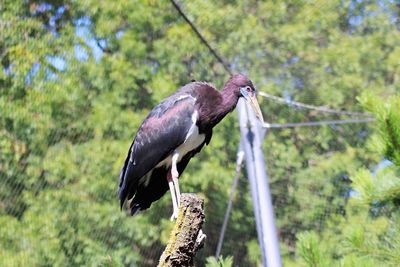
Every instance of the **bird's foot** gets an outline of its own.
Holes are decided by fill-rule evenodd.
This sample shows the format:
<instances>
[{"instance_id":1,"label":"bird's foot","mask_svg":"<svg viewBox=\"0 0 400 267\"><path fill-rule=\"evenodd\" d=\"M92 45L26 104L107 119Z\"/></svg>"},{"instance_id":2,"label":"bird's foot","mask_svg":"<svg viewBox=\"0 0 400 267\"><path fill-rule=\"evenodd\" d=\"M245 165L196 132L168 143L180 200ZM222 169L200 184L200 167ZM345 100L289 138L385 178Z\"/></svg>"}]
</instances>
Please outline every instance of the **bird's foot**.
<instances>
[{"instance_id":1,"label":"bird's foot","mask_svg":"<svg viewBox=\"0 0 400 267\"><path fill-rule=\"evenodd\" d=\"M177 209L173 211L173 213L170 218L170 221L172 221L176 220L178 216L178 211L180 210Z\"/></svg>"},{"instance_id":2,"label":"bird's foot","mask_svg":"<svg viewBox=\"0 0 400 267\"><path fill-rule=\"evenodd\" d=\"M195 244L195 251L199 250L200 249L204 246L204 243L207 236L205 235L201 229L200 229L197 236Z\"/></svg>"},{"instance_id":3,"label":"bird's foot","mask_svg":"<svg viewBox=\"0 0 400 267\"><path fill-rule=\"evenodd\" d=\"M207 236L205 235L201 229L200 228L198 235L196 239L196 243L201 244L203 243Z\"/></svg>"}]
</instances>

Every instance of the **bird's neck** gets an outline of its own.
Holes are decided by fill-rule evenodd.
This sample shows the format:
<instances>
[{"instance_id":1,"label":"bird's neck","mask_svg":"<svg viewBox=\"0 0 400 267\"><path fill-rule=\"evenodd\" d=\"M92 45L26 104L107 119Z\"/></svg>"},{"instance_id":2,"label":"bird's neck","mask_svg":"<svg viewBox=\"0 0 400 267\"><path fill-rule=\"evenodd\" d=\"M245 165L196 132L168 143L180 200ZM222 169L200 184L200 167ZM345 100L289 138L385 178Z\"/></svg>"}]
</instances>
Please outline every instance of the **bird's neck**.
<instances>
[{"instance_id":1,"label":"bird's neck","mask_svg":"<svg viewBox=\"0 0 400 267\"><path fill-rule=\"evenodd\" d=\"M236 106L239 98L233 89L228 85L227 84L221 92L222 100L222 104L220 105L221 111L221 113L225 115L233 110Z\"/></svg>"},{"instance_id":2,"label":"bird's neck","mask_svg":"<svg viewBox=\"0 0 400 267\"><path fill-rule=\"evenodd\" d=\"M220 92L221 98L220 103L214 107L212 117L213 125L217 124L218 123L230 112L236 107L238 101L238 97L230 87L229 89L229 85L226 85L222 91Z\"/></svg>"}]
</instances>

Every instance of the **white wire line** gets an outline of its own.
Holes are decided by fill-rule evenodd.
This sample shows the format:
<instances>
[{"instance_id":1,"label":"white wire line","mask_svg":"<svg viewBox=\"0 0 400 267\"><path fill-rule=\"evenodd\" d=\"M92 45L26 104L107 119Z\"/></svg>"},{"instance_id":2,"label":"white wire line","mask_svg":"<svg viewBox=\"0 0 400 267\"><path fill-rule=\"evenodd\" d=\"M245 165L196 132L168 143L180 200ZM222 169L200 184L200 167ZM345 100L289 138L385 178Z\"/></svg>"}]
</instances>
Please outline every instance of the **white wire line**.
<instances>
[{"instance_id":1,"label":"white wire line","mask_svg":"<svg viewBox=\"0 0 400 267\"><path fill-rule=\"evenodd\" d=\"M215 255L216 260L219 256L222 248L223 241L227 226L230 215L232 209L234 193L235 193L242 167L244 158L244 151L240 150L237 155L236 170L236 174L232 182L228 203L220 233L218 242Z\"/></svg>"},{"instance_id":2,"label":"white wire line","mask_svg":"<svg viewBox=\"0 0 400 267\"><path fill-rule=\"evenodd\" d=\"M259 95L273 100L282 103L286 104L290 106L294 106L300 108L308 109L326 113L336 114L340 115L357 116L370 117L373 115L369 113L357 112L356 112L341 110L337 110L326 107L321 106L317 106L306 104L300 102L289 100L273 95L269 94L265 92L259 91L258 93Z\"/></svg>"},{"instance_id":3,"label":"white wire line","mask_svg":"<svg viewBox=\"0 0 400 267\"><path fill-rule=\"evenodd\" d=\"M289 128L307 126L312 126L331 125L344 124L359 123L363 123L372 122L376 120L373 118L355 118L353 119L341 120L337 120L317 121L304 122L294 123L288 123L278 124L274 123L268 124L270 123L265 123L263 124L263 128L272 129L285 128Z\"/></svg>"}]
</instances>

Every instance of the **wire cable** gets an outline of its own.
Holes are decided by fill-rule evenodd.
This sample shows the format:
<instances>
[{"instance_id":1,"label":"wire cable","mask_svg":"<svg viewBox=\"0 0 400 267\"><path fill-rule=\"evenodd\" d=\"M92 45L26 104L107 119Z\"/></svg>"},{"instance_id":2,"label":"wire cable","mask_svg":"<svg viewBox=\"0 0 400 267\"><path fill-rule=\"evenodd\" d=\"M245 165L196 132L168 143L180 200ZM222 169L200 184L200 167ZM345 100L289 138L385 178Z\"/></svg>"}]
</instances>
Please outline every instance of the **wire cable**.
<instances>
[{"instance_id":1,"label":"wire cable","mask_svg":"<svg viewBox=\"0 0 400 267\"><path fill-rule=\"evenodd\" d=\"M224 59L215 51L203 36L199 31L197 28L190 20L182 10L179 5L178 3L173 0L170 0L170 1L178 12L182 17L189 25L200 40L209 50L218 61L231 76L233 73L231 69Z\"/></svg>"},{"instance_id":2,"label":"wire cable","mask_svg":"<svg viewBox=\"0 0 400 267\"><path fill-rule=\"evenodd\" d=\"M326 107L321 106L317 106L306 104L300 102L289 100L260 91L261 92L258 92L259 95L276 101L282 103L286 104L290 106L294 106L300 108L308 109L326 113L329 113L341 115L360 116L370 117L373 115L369 113L356 112L341 110L337 110Z\"/></svg>"},{"instance_id":3,"label":"wire cable","mask_svg":"<svg viewBox=\"0 0 400 267\"><path fill-rule=\"evenodd\" d=\"M355 119L339 120L318 121L303 122L295 123L271 124L267 123L263 123L263 127L268 129L279 128L289 128L307 126L312 126L331 125L342 124L359 123L363 123L375 121L375 119L373 118L353 118Z\"/></svg>"},{"instance_id":4,"label":"wire cable","mask_svg":"<svg viewBox=\"0 0 400 267\"><path fill-rule=\"evenodd\" d=\"M357 116L370 117L373 115L369 113L356 112L337 110L325 107L317 106L310 105L295 101L287 100L283 98L269 94L265 92L259 92L259 95L274 100L278 102L297 107L302 108L309 109L321 112L336 114L340 115ZM183 11L178 3L174 0L170 0L174 7L180 15L187 23L192 29L196 35L200 40L208 49L215 58L224 68L231 76L233 73L230 67L226 62L208 42L200 32L194 24L186 15Z\"/></svg>"}]
</instances>

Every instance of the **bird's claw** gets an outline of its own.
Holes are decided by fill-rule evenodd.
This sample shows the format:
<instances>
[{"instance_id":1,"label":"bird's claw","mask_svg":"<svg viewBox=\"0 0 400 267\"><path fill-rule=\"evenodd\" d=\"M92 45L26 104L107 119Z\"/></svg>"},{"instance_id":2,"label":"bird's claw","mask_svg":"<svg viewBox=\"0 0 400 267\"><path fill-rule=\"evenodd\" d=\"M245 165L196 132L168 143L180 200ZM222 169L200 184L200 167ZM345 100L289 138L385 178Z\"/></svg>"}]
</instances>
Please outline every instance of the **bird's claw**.
<instances>
[{"instance_id":1,"label":"bird's claw","mask_svg":"<svg viewBox=\"0 0 400 267\"><path fill-rule=\"evenodd\" d=\"M194 251L197 251L203 247L205 242L206 236L201 229L200 229L197 236L195 244Z\"/></svg>"},{"instance_id":2,"label":"bird's claw","mask_svg":"<svg viewBox=\"0 0 400 267\"><path fill-rule=\"evenodd\" d=\"M207 236L205 235L201 229L200 228L198 235L196 239L196 243L200 245L203 243Z\"/></svg>"}]
</instances>

